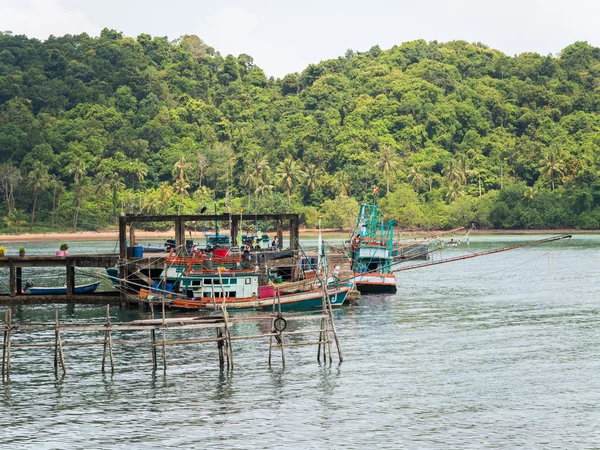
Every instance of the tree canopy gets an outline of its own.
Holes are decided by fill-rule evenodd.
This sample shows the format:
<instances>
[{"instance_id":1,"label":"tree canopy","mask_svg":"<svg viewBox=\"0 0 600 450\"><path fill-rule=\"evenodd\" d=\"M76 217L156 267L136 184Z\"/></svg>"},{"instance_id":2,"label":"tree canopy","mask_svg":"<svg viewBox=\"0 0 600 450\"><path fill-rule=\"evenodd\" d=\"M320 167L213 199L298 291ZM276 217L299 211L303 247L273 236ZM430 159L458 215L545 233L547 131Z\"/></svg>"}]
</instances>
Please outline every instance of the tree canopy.
<instances>
[{"instance_id":1,"label":"tree canopy","mask_svg":"<svg viewBox=\"0 0 600 450\"><path fill-rule=\"evenodd\" d=\"M184 36L176 40L142 34L135 39L105 28L99 36L69 35L41 40L0 32L0 190L3 201L0 211L6 230L25 220L32 227L93 229L114 224L119 213L193 213L216 202L221 210L241 204L249 213L283 209L301 213L307 225L314 225L319 210L335 226L346 223L345 214L361 201L372 201L374 186L381 186L380 199L388 215L405 227L442 228L474 224L480 227L515 228L600 228L600 114L600 49L579 41L567 47L557 56L526 53L511 57L483 45L459 41L444 43L416 40L383 50L377 46L365 52L347 51L344 56L314 64L280 79L268 78L248 54L223 56L196 36Z\"/></svg>"}]
</instances>

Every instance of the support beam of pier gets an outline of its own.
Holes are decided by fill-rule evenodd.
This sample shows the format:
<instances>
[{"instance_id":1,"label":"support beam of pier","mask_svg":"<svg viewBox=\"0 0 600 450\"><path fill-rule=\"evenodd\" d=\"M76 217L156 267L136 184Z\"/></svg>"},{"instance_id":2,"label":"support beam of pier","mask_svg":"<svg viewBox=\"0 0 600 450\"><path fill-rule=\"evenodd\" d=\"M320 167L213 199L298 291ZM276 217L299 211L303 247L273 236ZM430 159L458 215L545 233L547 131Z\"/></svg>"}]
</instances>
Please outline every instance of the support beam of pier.
<instances>
[{"instance_id":1,"label":"support beam of pier","mask_svg":"<svg viewBox=\"0 0 600 450\"><path fill-rule=\"evenodd\" d=\"M11 263L9 267L9 294L12 298L13 297L15 296L16 288L16 273L15 266Z\"/></svg>"},{"instance_id":2,"label":"support beam of pier","mask_svg":"<svg viewBox=\"0 0 600 450\"><path fill-rule=\"evenodd\" d=\"M293 250L297 250L298 248L299 230L299 220L297 219L291 219L290 222L290 249Z\"/></svg>"},{"instance_id":3,"label":"support beam of pier","mask_svg":"<svg viewBox=\"0 0 600 450\"><path fill-rule=\"evenodd\" d=\"M277 229L276 229L278 241L278 248L281 249L283 248L283 230L282 221L283 220L279 219L277 221Z\"/></svg>"},{"instance_id":4,"label":"support beam of pier","mask_svg":"<svg viewBox=\"0 0 600 450\"><path fill-rule=\"evenodd\" d=\"M66 271L66 275L67 295L68 297L73 295L74 291L75 281L75 268L71 259L67 261Z\"/></svg>"},{"instance_id":5,"label":"support beam of pier","mask_svg":"<svg viewBox=\"0 0 600 450\"><path fill-rule=\"evenodd\" d=\"M16 267L16 293L17 295L21 295L23 291L22 282L22 268L20 267Z\"/></svg>"},{"instance_id":6,"label":"support beam of pier","mask_svg":"<svg viewBox=\"0 0 600 450\"><path fill-rule=\"evenodd\" d=\"M232 247L237 246L237 235L239 231L239 218L237 217L232 216L231 219L231 232L230 239L231 245Z\"/></svg>"}]
</instances>

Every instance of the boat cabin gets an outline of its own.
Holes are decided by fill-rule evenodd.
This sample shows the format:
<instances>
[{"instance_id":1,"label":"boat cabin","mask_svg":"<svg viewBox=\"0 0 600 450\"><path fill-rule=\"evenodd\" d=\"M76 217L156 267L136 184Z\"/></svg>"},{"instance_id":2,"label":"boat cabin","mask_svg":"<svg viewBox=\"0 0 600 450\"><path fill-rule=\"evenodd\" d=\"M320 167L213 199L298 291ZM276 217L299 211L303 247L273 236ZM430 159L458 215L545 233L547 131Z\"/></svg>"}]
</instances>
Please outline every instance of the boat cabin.
<instances>
[{"instance_id":1,"label":"boat cabin","mask_svg":"<svg viewBox=\"0 0 600 450\"><path fill-rule=\"evenodd\" d=\"M167 291L179 294L189 298L223 298L224 296L228 298L250 298L259 294L259 280L260 274L245 270L235 271L213 271L193 270L187 271L182 268L172 268L168 270L167 281ZM162 282L158 282L156 287L162 290Z\"/></svg>"}]
</instances>

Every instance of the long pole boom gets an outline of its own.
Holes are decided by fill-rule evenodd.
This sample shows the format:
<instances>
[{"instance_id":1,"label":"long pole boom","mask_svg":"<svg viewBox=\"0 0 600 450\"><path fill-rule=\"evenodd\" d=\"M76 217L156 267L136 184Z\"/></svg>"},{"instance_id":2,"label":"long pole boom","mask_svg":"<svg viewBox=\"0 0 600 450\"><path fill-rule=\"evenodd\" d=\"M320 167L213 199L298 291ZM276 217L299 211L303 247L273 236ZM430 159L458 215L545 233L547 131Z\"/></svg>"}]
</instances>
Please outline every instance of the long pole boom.
<instances>
[{"instance_id":1,"label":"long pole boom","mask_svg":"<svg viewBox=\"0 0 600 450\"><path fill-rule=\"evenodd\" d=\"M564 235L553 236L545 239L537 240L500 248L477 252L471 254L448 258L435 261L430 261L412 265L393 270L392 272L399 272L419 268L468 259L480 256L488 255L516 249L536 245L547 243L563 239L567 239L573 236L565 233Z\"/></svg>"}]
</instances>

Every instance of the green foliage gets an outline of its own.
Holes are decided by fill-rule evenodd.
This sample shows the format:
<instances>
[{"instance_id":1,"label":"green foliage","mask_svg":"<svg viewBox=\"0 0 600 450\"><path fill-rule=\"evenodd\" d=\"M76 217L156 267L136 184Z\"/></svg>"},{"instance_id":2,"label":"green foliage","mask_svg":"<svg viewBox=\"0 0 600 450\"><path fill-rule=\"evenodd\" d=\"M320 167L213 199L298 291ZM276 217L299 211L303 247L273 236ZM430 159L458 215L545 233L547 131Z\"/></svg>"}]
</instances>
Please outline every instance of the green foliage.
<instances>
[{"instance_id":1,"label":"green foliage","mask_svg":"<svg viewBox=\"0 0 600 450\"><path fill-rule=\"evenodd\" d=\"M322 226L325 228L336 228L334 229L350 228L354 226L359 210L359 205L357 201L351 197L342 194L332 200L326 200L322 206Z\"/></svg>"},{"instance_id":2,"label":"green foliage","mask_svg":"<svg viewBox=\"0 0 600 450\"><path fill-rule=\"evenodd\" d=\"M376 45L366 52L347 51L343 57L310 65L298 74L289 74L278 80L268 78L249 55L221 55L196 36L186 35L174 41L141 33L135 40L114 30L104 29L99 37L69 35L42 41L0 32L0 184L5 222L16 231L29 216L31 229L50 227L94 229L115 225L118 213L192 213L213 203L254 212L300 212L306 225L316 226L316 211L322 211L324 227L346 226L356 202L370 201L374 183L381 187L382 209L405 227L444 228L463 226L510 228L580 227L588 229L600 226L599 155L600 49L580 41L568 46L556 57L527 53L511 57L483 45L457 41L445 43L413 41L385 50Z\"/></svg>"}]
</instances>

